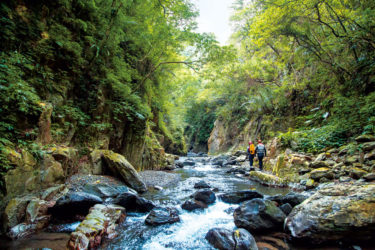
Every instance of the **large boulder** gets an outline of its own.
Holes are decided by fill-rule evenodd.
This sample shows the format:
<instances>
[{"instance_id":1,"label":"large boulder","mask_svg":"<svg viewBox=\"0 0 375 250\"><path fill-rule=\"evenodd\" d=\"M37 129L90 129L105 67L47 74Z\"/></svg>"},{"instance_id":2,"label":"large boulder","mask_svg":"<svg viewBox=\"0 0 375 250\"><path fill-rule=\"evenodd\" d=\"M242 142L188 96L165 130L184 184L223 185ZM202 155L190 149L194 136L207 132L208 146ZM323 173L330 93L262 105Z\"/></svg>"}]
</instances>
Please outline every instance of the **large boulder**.
<instances>
[{"instance_id":1,"label":"large boulder","mask_svg":"<svg viewBox=\"0 0 375 250\"><path fill-rule=\"evenodd\" d=\"M317 242L341 240L352 240L352 241L373 239L375 228L375 184L371 183L361 184L344 184L329 185L319 190L313 195L302 203L294 208L291 213L287 218L285 222L286 227L294 238L301 239L306 239Z\"/></svg>"},{"instance_id":2,"label":"large boulder","mask_svg":"<svg viewBox=\"0 0 375 250\"><path fill-rule=\"evenodd\" d=\"M103 238L106 237L110 239L115 237L117 235L116 228L119 223L125 219L125 209L119 206L113 205L104 205L98 204L91 208L90 212L77 228L75 232L72 233L69 241L67 247L69 249L96 249L100 245Z\"/></svg>"},{"instance_id":3,"label":"large boulder","mask_svg":"<svg viewBox=\"0 0 375 250\"><path fill-rule=\"evenodd\" d=\"M233 238L235 242L235 250L258 250L258 248L255 240L253 236L246 230L242 228L239 228L233 232Z\"/></svg>"},{"instance_id":4,"label":"large boulder","mask_svg":"<svg viewBox=\"0 0 375 250\"><path fill-rule=\"evenodd\" d=\"M205 238L214 248L223 250L234 249L235 247L235 243L233 238L232 231L228 229L218 228L213 228L208 231L205 237Z\"/></svg>"},{"instance_id":5,"label":"large boulder","mask_svg":"<svg viewBox=\"0 0 375 250\"><path fill-rule=\"evenodd\" d=\"M203 209L207 208L207 205L205 203L195 200L188 200L184 202L181 206L182 209L189 211L191 211L199 209Z\"/></svg>"},{"instance_id":6,"label":"large boulder","mask_svg":"<svg viewBox=\"0 0 375 250\"><path fill-rule=\"evenodd\" d=\"M145 219L145 223L149 225L155 225L170 224L175 223L180 221L180 218L178 214L178 210L174 208L168 207L166 208L154 208Z\"/></svg>"},{"instance_id":7,"label":"large boulder","mask_svg":"<svg viewBox=\"0 0 375 250\"><path fill-rule=\"evenodd\" d=\"M8 204L5 210L3 217L3 230L6 230L7 236L14 240L26 237L30 235L39 231L47 226L50 220L50 215L47 214L48 208L54 204L54 202L48 202L40 199L36 197L26 196L24 197L16 198L11 200Z\"/></svg>"},{"instance_id":8,"label":"large boulder","mask_svg":"<svg viewBox=\"0 0 375 250\"><path fill-rule=\"evenodd\" d=\"M144 213L146 212L150 212L155 206L152 202L147 200L132 193L123 193L114 199L112 202L125 208L126 208L127 211L132 212L140 212Z\"/></svg>"},{"instance_id":9,"label":"large boulder","mask_svg":"<svg viewBox=\"0 0 375 250\"><path fill-rule=\"evenodd\" d=\"M141 179L137 172L132 165L128 162L124 156L113 152L109 150L102 150L101 152L102 158L105 162L110 171L115 175L119 177L130 187L141 193L147 191L146 185Z\"/></svg>"},{"instance_id":10,"label":"large boulder","mask_svg":"<svg viewBox=\"0 0 375 250\"><path fill-rule=\"evenodd\" d=\"M7 231L11 228L15 226L23 221L25 216L26 208L28 204L31 199L31 197L23 197L21 198L15 198L9 201L7 205L3 214L3 223L2 223L4 232L5 231Z\"/></svg>"},{"instance_id":11,"label":"large boulder","mask_svg":"<svg viewBox=\"0 0 375 250\"><path fill-rule=\"evenodd\" d=\"M219 195L219 198L223 201L227 203L238 204L244 201L250 200L256 198L264 198L262 197L264 196L256 191L248 190L244 190L242 191L238 191L227 193L226 193Z\"/></svg>"},{"instance_id":12,"label":"large boulder","mask_svg":"<svg viewBox=\"0 0 375 250\"><path fill-rule=\"evenodd\" d=\"M286 215L271 201L258 198L246 201L239 206L234 212L234 222L237 227L244 228L251 232L259 232L267 230L274 230L281 229Z\"/></svg>"},{"instance_id":13,"label":"large boulder","mask_svg":"<svg viewBox=\"0 0 375 250\"><path fill-rule=\"evenodd\" d=\"M43 183L44 186L49 187L57 184L61 184L63 183L65 179L65 175L64 170L60 162L56 161L52 155L46 154L44 157L42 164L41 179Z\"/></svg>"},{"instance_id":14,"label":"large boulder","mask_svg":"<svg viewBox=\"0 0 375 250\"><path fill-rule=\"evenodd\" d=\"M82 215L84 216L88 214L89 209L96 204L100 204L104 201L99 197L95 195L87 193L71 191L57 200L55 205L48 210L52 214L53 218L60 219L71 219L78 215Z\"/></svg>"},{"instance_id":15,"label":"large boulder","mask_svg":"<svg viewBox=\"0 0 375 250\"><path fill-rule=\"evenodd\" d=\"M209 230L205 237L206 240L214 247L218 249L225 250L257 250L258 248L255 241L254 237L246 230L242 228L232 231L227 229L221 228L214 228Z\"/></svg>"},{"instance_id":16,"label":"large boulder","mask_svg":"<svg viewBox=\"0 0 375 250\"><path fill-rule=\"evenodd\" d=\"M124 185L114 183L110 184L109 183L93 182L94 183L89 183L85 184L82 188L83 192L89 193L97 196L103 199L108 198L113 198L119 196L120 194L127 193L132 193L136 194L137 193L133 190Z\"/></svg>"},{"instance_id":17,"label":"large boulder","mask_svg":"<svg viewBox=\"0 0 375 250\"><path fill-rule=\"evenodd\" d=\"M200 201L208 205L214 203L216 201L216 197L213 191L206 189L208 190L202 190L198 191L193 194L193 198L198 201Z\"/></svg>"},{"instance_id":18,"label":"large boulder","mask_svg":"<svg viewBox=\"0 0 375 250\"><path fill-rule=\"evenodd\" d=\"M271 200L276 202L280 205L287 204L287 203L291 205L293 207L300 204L301 203L309 197L310 196L306 194L308 193L299 193L291 192L285 195L278 195L267 197L268 200Z\"/></svg>"},{"instance_id":19,"label":"large boulder","mask_svg":"<svg viewBox=\"0 0 375 250\"><path fill-rule=\"evenodd\" d=\"M6 190L8 197L13 197L25 194L39 189L46 184L39 179L40 170L35 158L28 151L24 150L20 153L14 149L6 147L2 150L4 154L9 162L14 168L8 171L4 176L4 181Z\"/></svg>"}]
</instances>

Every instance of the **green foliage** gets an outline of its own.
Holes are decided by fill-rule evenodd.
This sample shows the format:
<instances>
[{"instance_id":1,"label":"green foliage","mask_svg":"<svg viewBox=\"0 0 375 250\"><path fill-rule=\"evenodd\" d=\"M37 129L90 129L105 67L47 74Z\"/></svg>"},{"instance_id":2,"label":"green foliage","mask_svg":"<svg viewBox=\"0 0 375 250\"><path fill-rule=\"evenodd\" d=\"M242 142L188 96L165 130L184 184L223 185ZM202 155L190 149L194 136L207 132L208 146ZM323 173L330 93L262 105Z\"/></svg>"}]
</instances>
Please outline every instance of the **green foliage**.
<instances>
[{"instance_id":1,"label":"green foliage","mask_svg":"<svg viewBox=\"0 0 375 250\"><path fill-rule=\"evenodd\" d=\"M314 128L309 130L303 130L295 131L289 130L288 132L279 134L279 137L283 146L286 147L303 152L318 153L325 149L330 148L336 148L341 146L347 142L347 138L345 130L339 126L334 126L329 125L318 128Z\"/></svg>"},{"instance_id":2,"label":"green foliage","mask_svg":"<svg viewBox=\"0 0 375 250\"><path fill-rule=\"evenodd\" d=\"M193 143L196 143L204 145L207 143L209 137L212 130L214 126L214 123L217 117L215 112L216 108L216 103L208 103L206 100L201 102L197 102L192 104L192 106L188 110L186 116L186 123L189 124L185 132Z\"/></svg>"}]
</instances>

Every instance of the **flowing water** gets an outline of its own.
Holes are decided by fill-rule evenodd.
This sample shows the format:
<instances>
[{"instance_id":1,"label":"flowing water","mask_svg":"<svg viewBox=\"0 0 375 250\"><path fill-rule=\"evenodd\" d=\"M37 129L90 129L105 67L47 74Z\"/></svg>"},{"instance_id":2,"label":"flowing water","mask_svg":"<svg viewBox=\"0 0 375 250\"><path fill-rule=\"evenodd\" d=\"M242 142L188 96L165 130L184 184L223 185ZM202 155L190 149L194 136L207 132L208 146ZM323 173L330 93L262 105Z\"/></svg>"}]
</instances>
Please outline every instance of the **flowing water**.
<instances>
[{"instance_id":1,"label":"flowing water","mask_svg":"<svg viewBox=\"0 0 375 250\"><path fill-rule=\"evenodd\" d=\"M255 183L240 176L225 173L229 168L217 168L211 165L200 163L205 158L196 158L196 165L191 167L185 167L174 172L181 174L181 181L174 185L159 191L148 192L144 197L151 200L159 206L175 207L179 210L181 222L169 225L155 226L149 226L144 223L147 214L140 214L136 213L130 214L129 213L125 223L121 225L118 231L120 232L117 238L103 245L101 249L209 249L213 249L205 239L205 235L211 228L218 227L230 229L234 229L233 211L238 205L225 203L219 200L204 210L191 212L181 209L180 205L186 200L195 192L194 185L196 182L203 180L213 188L220 190L215 195L225 192L254 189L265 195L285 194L290 190L284 189L268 188Z\"/></svg>"},{"instance_id":2,"label":"flowing water","mask_svg":"<svg viewBox=\"0 0 375 250\"><path fill-rule=\"evenodd\" d=\"M217 199L216 202L204 210L190 212L182 209L180 205L186 200L195 192L194 185L196 182L203 180L213 188L217 189L216 195L227 192L253 189L265 195L285 194L290 191L286 189L264 187L241 176L225 173L229 168L218 168L204 162L209 162L207 158L194 158L196 166L188 166L172 171L180 175L180 181L173 185L167 187L160 191L155 190L145 193L143 197L153 201L156 205L164 207L175 207L179 210L180 222L172 224L157 226L149 226L144 223L147 214L137 213L131 213L127 214L126 221L118 227L119 235L114 239L110 241L105 241L100 249L148 249L152 250L167 249L213 249L205 239L205 235L211 228L218 227L230 229L234 229L233 211L238 205L225 203ZM41 249L46 247L53 249L65 249L70 234L62 233L46 233L44 232L27 239L10 242L0 240L0 249ZM77 227L79 223L74 223L61 226L64 229L71 229ZM186 158L179 159L184 161Z\"/></svg>"}]
</instances>

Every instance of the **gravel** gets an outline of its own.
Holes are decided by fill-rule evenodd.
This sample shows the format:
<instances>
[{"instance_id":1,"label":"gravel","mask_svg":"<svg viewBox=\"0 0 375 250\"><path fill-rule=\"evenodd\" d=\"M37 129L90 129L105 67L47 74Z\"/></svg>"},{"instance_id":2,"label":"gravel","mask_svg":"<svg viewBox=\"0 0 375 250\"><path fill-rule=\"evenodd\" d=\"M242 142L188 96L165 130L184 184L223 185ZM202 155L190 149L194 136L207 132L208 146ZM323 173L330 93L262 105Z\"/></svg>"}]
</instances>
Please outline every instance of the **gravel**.
<instances>
[{"instance_id":1,"label":"gravel","mask_svg":"<svg viewBox=\"0 0 375 250\"><path fill-rule=\"evenodd\" d=\"M160 171L155 171L147 170L149 171L144 171L139 173L139 174L148 187L160 186L164 188L165 187L172 185L180 181L180 176L179 174L166 172Z\"/></svg>"}]
</instances>

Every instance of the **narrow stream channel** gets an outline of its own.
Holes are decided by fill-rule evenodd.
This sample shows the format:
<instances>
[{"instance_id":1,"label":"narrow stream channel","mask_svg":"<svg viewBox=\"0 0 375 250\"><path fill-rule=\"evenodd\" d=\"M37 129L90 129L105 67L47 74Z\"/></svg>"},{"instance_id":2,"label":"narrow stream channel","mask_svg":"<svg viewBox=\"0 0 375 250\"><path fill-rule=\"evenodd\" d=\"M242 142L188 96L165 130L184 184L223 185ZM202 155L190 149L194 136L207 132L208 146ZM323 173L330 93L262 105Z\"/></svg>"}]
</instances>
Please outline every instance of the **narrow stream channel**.
<instances>
[{"instance_id":1,"label":"narrow stream channel","mask_svg":"<svg viewBox=\"0 0 375 250\"><path fill-rule=\"evenodd\" d=\"M181 222L170 225L154 226L149 226L144 223L147 214L141 214L135 213L129 214L125 223L120 226L119 231L119 236L115 239L103 245L101 249L209 249L213 249L205 239L205 235L211 228L218 227L230 229L235 228L233 217L233 211L238 205L225 203L217 199L215 203L202 211L195 211L191 212L181 209L180 205L186 200L195 192L194 185L196 182L203 180L213 188L219 189L216 195L225 192L254 189L265 195L285 194L289 192L289 189L271 188L262 186L245 178L226 173L229 168L218 168L208 164L204 164L204 158L195 158L196 166L189 166L173 171L181 175L181 181L174 185L160 191L149 192L143 196L151 200L159 206L172 206L177 208L180 213Z\"/></svg>"}]
</instances>

